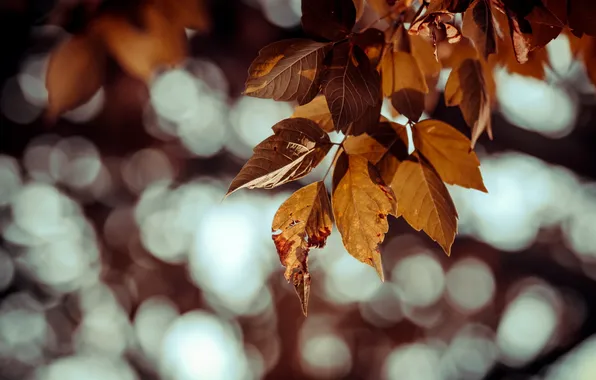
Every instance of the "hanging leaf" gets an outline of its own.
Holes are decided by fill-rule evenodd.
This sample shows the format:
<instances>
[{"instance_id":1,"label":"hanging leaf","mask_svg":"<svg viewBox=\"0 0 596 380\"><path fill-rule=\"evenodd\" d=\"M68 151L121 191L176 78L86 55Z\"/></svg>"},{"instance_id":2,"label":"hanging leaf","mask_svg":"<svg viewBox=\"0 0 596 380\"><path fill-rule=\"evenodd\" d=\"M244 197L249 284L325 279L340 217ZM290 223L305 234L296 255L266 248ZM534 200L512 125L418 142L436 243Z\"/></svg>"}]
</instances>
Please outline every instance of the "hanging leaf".
<instances>
[{"instance_id":1,"label":"hanging leaf","mask_svg":"<svg viewBox=\"0 0 596 380\"><path fill-rule=\"evenodd\" d=\"M272 225L273 239L281 262L286 268L284 276L294 287L300 300L303 313L307 316L307 309L309 297L311 280L307 262L310 248L322 248L331 232L332 224L331 207L328 194L323 182L315 182L294 192L280 207L274 217Z\"/></svg>"},{"instance_id":2,"label":"hanging leaf","mask_svg":"<svg viewBox=\"0 0 596 380\"><path fill-rule=\"evenodd\" d=\"M308 119L300 118L291 118L280 121L272 127L275 134L269 137L255 147L253 155L243 167L232 182L226 196L241 188L262 188L269 189L304 177L318 165L325 156L332 145L327 134L314 122Z\"/></svg>"},{"instance_id":3,"label":"hanging leaf","mask_svg":"<svg viewBox=\"0 0 596 380\"><path fill-rule=\"evenodd\" d=\"M438 120L429 119L417 123L412 130L414 143L416 150L426 158L435 169L443 181L449 184L475 189L486 192L481 173L479 167L480 163L474 151L470 149L470 140L450 125Z\"/></svg>"},{"instance_id":4,"label":"hanging leaf","mask_svg":"<svg viewBox=\"0 0 596 380\"><path fill-rule=\"evenodd\" d=\"M416 230L422 230L442 247L445 252L450 256L450 250L457 231L457 212L447 189L439 176L432 166L419 156L415 151L411 156L402 161L396 161L395 157L387 155L378 164L383 179L390 185L396 195L398 213Z\"/></svg>"},{"instance_id":5,"label":"hanging leaf","mask_svg":"<svg viewBox=\"0 0 596 380\"><path fill-rule=\"evenodd\" d=\"M384 276L379 248L388 229L387 215L395 213L395 198L392 190L384 184L375 168L364 157L356 155L348 155L344 152L339 157L333 173L333 184L332 205L334 217L344 245L347 251L358 260L374 267L383 282Z\"/></svg>"},{"instance_id":6,"label":"hanging leaf","mask_svg":"<svg viewBox=\"0 0 596 380\"><path fill-rule=\"evenodd\" d=\"M459 105L466 123L472 128L471 148L473 148L480 135L486 130L492 140L490 100L490 95L486 83L484 75L484 71L481 61L474 59L465 59L457 69L453 69L446 84L445 93L445 101L448 106L454 106Z\"/></svg>"},{"instance_id":7,"label":"hanging leaf","mask_svg":"<svg viewBox=\"0 0 596 380\"><path fill-rule=\"evenodd\" d=\"M92 23L91 32L104 42L112 56L117 60L120 65L129 75L145 81L150 81L158 68L173 67L182 63L186 56L186 35L183 27L171 23L161 11L158 6L152 3L147 3L140 8L140 17L143 23L143 30L131 23L127 18L120 14L105 13Z\"/></svg>"},{"instance_id":8,"label":"hanging leaf","mask_svg":"<svg viewBox=\"0 0 596 380\"><path fill-rule=\"evenodd\" d=\"M454 15L448 11L441 9L442 5L438 2L431 3L427 11L427 12L414 21L409 28L409 33L431 39L432 42L435 48L435 57L437 54L437 45L439 42L446 41L451 44L459 42L461 39L461 33L457 27L450 23L453 21Z\"/></svg>"},{"instance_id":9,"label":"hanging leaf","mask_svg":"<svg viewBox=\"0 0 596 380\"><path fill-rule=\"evenodd\" d=\"M342 145L348 155L360 155L366 158L373 164L377 164L390 149L394 155L399 156L401 155L395 152L406 152L405 154L407 157L408 146L407 148L408 140L406 127L397 123L388 122L381 122L373 131L357 136L349 136Z\"/></svg>"},{"instance_id":10,"label":"hanging leaf","mask_svg":"<svg viewBox=\"0 0 596 380\"><path fill-rule=\"evenodd\" d=\"M480 55L485 59L487 59L489 55L495 53L497 48L496 41L496 36L493 16L489 0L476 0L465 13L463 19L463 33L473 41Z\"/></svg>"},{"instance_id":11,"label":"hanging leaf","mask_svg":"<svg viewBox=\"0 0 596 380\"><path fill-rule=\"evenodd\" d=\"M324 55L331 49L331 44L316 42L304 39L290 39L276 42L267 46L260 51L258 57L254 60L249 69L249 76L246 84L245 95L282 101L288 101L297 100L300 105L308 103L318 94L320 85L320 75L322 71Z\"/></svg>"},{"instance_id":12,"label":"hanging leaf","mask_svg":"<svg viewBox=\"0 0 596 380\"><path fill-rule=\"evenodd\" d=\"M102 45L92 37L82 35L71 38L57 48L50 56L46 78L46 86L48 93L48 117L54 118L66 111L71 110L86 103L100 88L103 83L106 59L105 51Z\"/></svg>"},{"instance_id":13,"label":"hanging leaf","mask_svg":"<svg viewBox=\"0 0 596 380\"><path fill-rule=\"evenodd\" d=\"M416 60L412 55L405 52L397 51L390 51L385 55L381 64L383 94L386 96L391 96L391 102L394 108L409 119L413 121L417 121L424 110L425 93L429 93L425 78Z\"/></svg>"},{"instance_id":14,"label":"hanging leaf","mask_svg":"<svg viewBox=\"0 0 596 380\"><path fill-rule=\"evenodd\" d=\"M323 76L322 88L336 129L345 133L350 124L364 116L368 112L374 111L378 106L380 97L380 76L371 65L367 57L358 46L345 42L335 46L331 53L331 59L330 64Z\"/></svg>"},{"instance_id":15,"label":"hanging leaf","mask_svg":"<svg viewBox=\"0 0 596 380\"><path fill-rule=\"evenodd\" d=\"M434 77L438 76L441 70L441 66L434 54L434 50L430 42L421 36L411 35L410 39L412 54L416 59L423 73L429 77Z\"/></svg>"},{"instance_id":16,"label":"hanging leaf","mask_svg":"<svg viewBox=\"0 0 596 380\"><path fill-rule=\"evenodd\" d=\"M354 33L350 40L357 45L362 49L369 59L373 67L376 67L380 61L382 52L385 45L385 37L383 33L378 29L370 28L361 33Z\"/></svg>"},{"instance_id":17,"label":"hanging leaf","mask_svg":"<svg viewBox=\"0 0 596 380\"><path fill-rule=\"evenodd\" d=\"M296 107L292 116L292 118L306 118L315 122L326 132L332 132L335 130L331 114L327 105L327 101L323 95L321 95L316 97L310 102L304 105Z\"/></svg>"},{"instance_id":18,"label":"hanging leaf","mask_svg":"<svg viewBox=\"0 0 596 380\"><path fill-rule=\"evenodd\" d=\"M351 32L356 20L356 9L353 2L348 0L302 0L302 16L301 20L303 29L307 34L333 41L340 40L344 38Z\"/></svg>"}]
</instances>

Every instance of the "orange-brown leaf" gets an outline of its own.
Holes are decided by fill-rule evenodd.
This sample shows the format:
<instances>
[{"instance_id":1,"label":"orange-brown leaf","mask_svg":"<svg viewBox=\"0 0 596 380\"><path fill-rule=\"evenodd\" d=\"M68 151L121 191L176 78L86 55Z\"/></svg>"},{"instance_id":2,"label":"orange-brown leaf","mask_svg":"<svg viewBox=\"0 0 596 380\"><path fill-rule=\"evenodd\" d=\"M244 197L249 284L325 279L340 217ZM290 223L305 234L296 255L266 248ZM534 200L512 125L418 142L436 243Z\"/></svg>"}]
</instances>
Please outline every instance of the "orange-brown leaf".
<instances>
[{"instance_id":1,"label":"orange-brown leaf","mask_svg":"<svg viewBox=\"0 0 596 380\"><path fill-rule=\"evenodd\" d=\"M453 69L447 82L445 90L445 101L448 106L454 106L459 105L466 123L472 128L471 147L473 148L480 135L486 130L492 140L491 119L491 102L489 89L485 77L485 71L481 62L476 59L465 59L457 69Z\"/></svg>"},{"instance_id":2,"label":"orange-brown leaf","mask_svg":"<svg viewBox=\"0 0 596 380\"><path fill-rule=\"evenodd\" d=\"M131 23L127 18L120 14L112 14L106 13L93 22L91 29L106 45L109 51L125 71L132 76L147 81L151 80L157 69L177 66L185 60L187 50L185 29L178 25L171 23L156 4L148 3L141 8L140 13L144 28L140 29Z\"/></svg>"},{"instance_id":3,"label":"orange-brown leaf","mask_svg":"<svg viewBox=\"0 0 596 380\"><path fill-rule=\"evenodd\" d=\"M383 94L391 97L392 104L397 111L413 121L417 121L424 110L424 98L426 93L428 93L428 89L424 75L421 70L416 59L412 55L405 52L397 51L391 51L384 55L381 65Z\"/></svg>"},{"instance_id":4,"label":"orange-brown leaf","mask_svg":"<svg viewBox=\"0 0 596 380\"><path fill-rule=\"evenodd\" d=\"M421 36L411 35L410 39L412 54L417 60L422 71L427 76L434 77L439 75L441 68L441 66L434 54L434 50L432 47L431 43Z\"/></svg>"},{"instance_id":5,"label":"orange-brown leaf","mask_svg":"<svg viewBox=\"0 0 596 380\"><path fill-rule=\"evenodd\" d=\"M286 267L284 276L294 287L300 299L303 312L306 316L309 297L311 280L308 268L308 255L311 248L322 248L331 232L332 224L332 212L328 194L323 182L315 182L294 192L280 207L274 217L272 224L273 239L282 265Z\"/></svg>"},{"instance_id":6,"label":"orange-brown leaf","mask_svg":"<svg viewBox=\"0 0 596 380\"><path fill-rule=\"evenodd\" d=\"M455 207L448 191L440 177L430 164L429 164L415 152L410 157L402 161L397 165L385 165L383 160L390 157L386 156L379 164L382 176L392 188L396 197L398 211L411 226L418 231L422 230L442 247L448 256L457 231L457 213Z\"/></svg>"},{"instance_id":7,"label":"orange-brown leaf","mask_svg":"<svg viewBox=\"0 0 596 380\"><path fill-rule=\"evenodd\" d=\"M368 58L360 48L347 42L343 42L333 48L330 64L323 76L323 91L336 129L345 133L350 125L362 117L369 111L378 107L380 99L380 77L376 70L372 67Z\"/></svg>"},{"instance_id":8,"label":"orange-brown leaf","mask_svg":"<svg viewBox=\"0 0 596 380\"><path fill-rule=\"evenodd\" d=\"M384 184L375 167L370 164L367 159L361 156L342 153L339 158L334 169L333 178L332 208L337 227L342 237L343 244L349 253L358 260L374 267L381 279L384 280L382 264L379 246L382 242L388 229L387 215L395 213L395 197L392 190Z\"/></svg>"},{"instance_id":9,"label":"orange-brown leaf","mask_svg":"<svg viewBox=\"0 0 596 380\"><path fill-rule=\"evenodd\" d=\"M331 146L330 138L315 122L304 118L291 118L280 121L272 127L275 134L267 138L254 148L254 154L243 167L232 182L228 190L227 195L241 188L264 188L269 189L304 177L318 165L328 152Z\"/></svg>"},{"instance_id":10,"label":"orange-brown leaf","mask_svg":"<svg viewBox=\"0 0 596 380\"><path fill-rule=\"evenodd\" d=\"M315 122L325 131L329 133L335 130L331 114L327 105L327 101L323 95L321 95L316 97L310 102L304 105L296 107L292 116L292 118L300 117L309 119Z\"/></svg>"},{"instance_id":11,"label":"orange-brown leaf","mask_svg":"<svg viewBox=\"0 0 596 380\"><path fill-rule=\"evenodd\" d=\"M394 154L398 151L407 153L408 149L408 140L406 128L401 124L389 122L381 122L373 131L357 136L349 136L342 145L348 155L360 155L366 158L373 164L377 164L390 149Z\"/></svg>"},{"instance_id":12,"label":"orange-brown leaf","mask_svg":"<svg viewBox=\"0 0 596 380\"><path fill-rule=\"evenodd\" d=\"M490 54L495 53L497 48L494 21L491 8L490 0L476 0L464 14L462 32L473 41L480 55L486 60Z\"/></svg>"},{"instance_id":13,"label":"orange-brown leaf","mask_svg":"<svg viewBox=\"0 0 596 380\"><path fill-rule=\"evenodd\" d=\"M413 129L413 139L416 150L426 158L435 169L443 181L449 184L475 189L486 192L481 173L479 167L480 163L474 151L470 149L470 140L465 136L450 125L438 120L429 119L417 123Z\"/></svg>"},{"instance_id":14,"label":"orange-brown leaf","mask_svg":"<svg viewBox=\"0 0 596 380\"><path fill-rule=\"evenodd\" d=\"M249 69L249 75L244 93L250 96L285 101L297 100L300 105L308 103L318 94L320 85L320 76L323 66L323 58L332 45L325 43L321 43L305 39L290 39L276 42L267 46L260 51L258 57L254 60Z\"/></svg>"},{"instance_id":15,"label":"orange-brown leaf","mask_svg":"<svg viewBox=\"0 0 596 380\"><path fill-rule=\"evenodd\" d=\"M91 37L82 35L73 37L58 47L50 56L46 78L46 86L48 93L48 113L51 119L66 111L73 109L87 102L100 88L104 80L104 76L106 57L103 46Z\"/></svg>"}]
</instances>

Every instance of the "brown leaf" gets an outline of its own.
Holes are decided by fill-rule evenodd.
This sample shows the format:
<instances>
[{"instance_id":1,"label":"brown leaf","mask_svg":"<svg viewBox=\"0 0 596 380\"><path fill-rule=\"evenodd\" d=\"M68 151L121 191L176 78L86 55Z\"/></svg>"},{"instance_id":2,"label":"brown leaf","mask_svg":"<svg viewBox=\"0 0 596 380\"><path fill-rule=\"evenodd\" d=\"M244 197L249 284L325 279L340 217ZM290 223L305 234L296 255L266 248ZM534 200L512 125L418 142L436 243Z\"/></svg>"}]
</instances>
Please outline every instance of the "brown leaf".
<instances>
[{"instance_id":1,"label":"brown leaf","mask_svg":"<svg viewBox=\"0 0 596 380\"><path fill-rule=\"evenodd\" d=\"M91 28L92 33L100 38L106 45L109 51L127 73L134 77L147 81L151 80L156 70L162 68L175 66L183 62L186 56L186 35L183 28L170 22L155 4L147 3L140 10L140 15L144 28L140 29L132 24L124 15L105 13L92 23Z\"/></svg>"},{"instance_id":2,"label":"brown leaf","mask_svg":"<svg viewBox=\"0 0 596 380\"><path fill-rule=\"evenodd\" d=\"M356 9L353 2L348 0L302 0L302 16L301 20L304 31L310 35L324 38L328 40L335 41L343 39L351 32L356 20Z\"/></svg>"},{"instance_id":3,"label":"brown leaf","mask_svg":"<svg viewBox=\"0 0 596 380\"><path fill-rule=\"evenodd\" d=\"M445 252L450 256L450 250L457 231L457 212L447 189L436 171L415 152L410 157L402 161L397 165L393 164L387 165L382 161L392 158L386 155L379 164L381 175L392 188L396 197L398 211L411 226L418 231L422 230L442 247Z\"/></svg>"},{"instance_id":4,"label":"brown leaf","mask_svg":"<svg viewBox=\"0 0 596 380\"><path fill-rule=\"evenodd\" d=\"M272 127L275 134L267 138L254 148L254 154L243 167L231 183L226 196L241 188L262 188L269 189L301 178L305 176L320 163L327 153L332 145L328 136L315 122L304 118L292 118L282 120Z\"/></svg>"},{"instance_id":5,"label":"brown leaf","mask_svg":"<svg viewBox=\"0 0 596 380\"><path fill-rule=\"evenodd\" d=\"M377 29L371 28L361 33L355 33L351 38L352 42L360 47L365 53L368 57L373 67L376 67L379 62L381 58L381 54L383 50L385 43L385 37L383 33Z\"/></svg>"},{"instance_id":6,"label":"brown leaf","mask_svg":"<svg viewBox=\"0 0 596 380\"><path fill-rule=\"evenodd\" d=\"M103 46L91 37L83 35L81 36L74 36L58 47L50 56L46 78L46 86L48 93L48 117L54 118L87 102L100 88L104 80L106 57Z\"/></svg>"},{"instance_id":7,"label":"brown leaf","mask_svg":"<svg viewBox=\"0 0 596 380\"><path fill-rule=\"evenodd\" d=\"M360 155L364 157L373 164L377 164L382 159L385 154L389 151L397 157L403 159L407 156L408 148L408 140L406 128L401 124L389 122L381 122L374 130L368 133L357 136L350 136L344 141L343 146L347 154L352 155Z\"/></svg>"},{"instance_id":8,"label":"brown leaf","mask_svg":"<svg viewBox=\"0 0 596 380\"><path fill-rule=\"evenodd\" d=\"M391 97L392 104L397 111L413 121L417 121L424 110L424 98L426 93L428 93L428 89L424 75L421 70L416 59L410 54L398 51L389 51L384 56L381 66L383 94Z\"/></svg>"},{"instance_id":9,"label":"brown leaf","mask_svg":"<svg viewBox=\"0 0 596 380\"><path fill-rule=\"evenodd\" d=\"M469 139L451 126L441 121L429 119L417 123L412 130L414 142L417 151L427 159L437 172L443 181L449 184L475 189L486 192L481 173L479 169L480 163L474 151L469 148L471 144Z\"/></svg>"},{"instance_id":10,"label":"brown leaf","mask_svg":"<svg viewBox=\"0 0 596 380\"><path fill-rule=\"evenodd\" d=\"M409 33L413 35L419 35L431 39L432 43L435 48L435 56L437 44L443 41L447 41L449 43L458 43L461 39L461 33L457 27L450 23L453 21L454 15L448 11L434 8L432 2L426 13L425 13L412 23L409 29ZM438 2L434 4L439 4Z\"/></svg>"},{"instance_id":11,"label":"brown leaf","mask_svg":"<svg viewBox=\"0 0 596 380\"><path fill-rule=\"evenodd\" d=\"M441 70L441 66L434 54L434 50L430 42L421 36L411 35L410 39L412 54L417 60L421 70L426 76L433 77L438 76Z\"/></svg>"},{"instance_id":12,"label":"brown leaf","mask_svg":"<svg viewBox=\"0 0 596 380\"><path fill-rule=\"evenodd\" d=\"M453 69L446 84L445 93L445 101L448 106L452 106L459 105L466 123L472 128L471 148L473 148L478 138L486 130L492 140L491 121L491 113L490 106L491 102L489 90L486 83L483 65L479 60L473 59L465 59L457 69Z\"/></svg>"},{"instance_id":13,"label":"brown leaf","mask_svg":"<svg viewBox=\"0 0 596 380\"><path fill-rule=\"evenodd\" d=\"M323 76L322 88L332 116L335 127L338 131L346 132L351 123L358 120L369 111L378 107L380 96L380 76L371 65L367 57L358 46L345 42L335 46L331 53L330 64Z\"/></svg>"},{"instance_id":14,"label":"brown leaf","mask_svg":"<svg viewBox=\"0 0 596 380\"><path fill-rule=\"evenodd\" d=\"M260 51L258 57L254 60L249 69L249 75L244 93L249 96L273 99L279 101L286 101L297 100L300 105L308 103L318 94L320 87L320 77L323 67L323 60L326 53L330 50L331 44L317 42L305 39L291 39L276 42L267 46Z\"/></svg>"},{"instance_id":15,"label":"brown leaf","mask_svg":"<svg viewBox=\"0 0 596 380\"><path fill-rule=\"evenodd\" d=\"M296 107L292 116L292 118L306 118L315 122L326 132L332 132L335 130L331 114L327 105L327 101L323 95L321 95L316 97L310 102L304 105Z\"/></svg>"},{"instance_id":16,"label":"brown leaf","mask_svg":"<svg viewBox=\"0 0 596 380\"><path fill-rule=\"evenodd\" d=\"M465 13L463 19L463 33L473 41L480 55L485 59L487 59L489 55L495 53L497 48L496 43L496 36L493 16L489 0L476 0Z\"/></svg>"},{"instance_id":17,"label":"brown leaf","mask_svg":"<svg viewBox=\"0 0 596 380\"><path fill-rule=\"evenodd\" d=\"M157 0L157 4L162 10L164 14L171 22L184 28L194 29L202 33L208 32L211 27L211 20L204 0Z\"/></svg>"},{"instance_id":18,"label":"brown leaf","mask_svg":"<svg viewBox=\"0 0 596 380\"><path fill-rule=\"evenodd\" d=\"M343 244L349 253L358 260L374 267L383 282L384 276L379 248L388 229L387 216L395 212L395 198L391 189L384 184L377 171L363 156L341 154L337 162L333 174L333 183L332 206L337 227L342 237Z\"/></svg>"},{"instance_id":19,"label":"brown leaf","mask_svg":"<svg viewBox=\"0 0 596 380\"><path fill-rule=\"evenodd\" d=\"M296 191L281 205L274 217L272 224L273 239L282 265L286 267L284 276L294 287L300 299L303 312L306 316L309 297L311 280L308 268L308 254L311 248L322 248L331 232L332 224L332 212L328 194L323 182L315 182Z\"/></svg>"}]
</instances>

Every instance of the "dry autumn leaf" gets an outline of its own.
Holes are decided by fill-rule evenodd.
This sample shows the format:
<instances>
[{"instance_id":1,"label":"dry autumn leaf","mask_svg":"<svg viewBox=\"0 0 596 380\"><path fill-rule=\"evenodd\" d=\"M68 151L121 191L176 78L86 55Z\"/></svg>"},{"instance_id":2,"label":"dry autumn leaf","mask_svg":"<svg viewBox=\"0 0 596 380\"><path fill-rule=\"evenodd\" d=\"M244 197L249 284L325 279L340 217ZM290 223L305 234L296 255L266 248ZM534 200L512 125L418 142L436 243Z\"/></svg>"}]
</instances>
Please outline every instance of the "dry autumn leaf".
<instances>
[{"instance_id":1,"label":"dry autumn leaf","mask_svg":"<svg viewBox=\"0 0 596 380\"><path fill-rule=\"evenodd\" d=\"M438 76L441 70L441 66L434 54L434 50L430 42L421 36L411 35L410 40L412 54L416 59L421 69L425 76L432 77Z\"/></svg>"},{"instance_id":2,"label":"dry autumn leaf","mask_svg":"<svg viewBox=\"0 0 596 380\"><path fill-rule=\"evenodd\" d=\"M356 9L353 2L348 0L337 1L335 0L302 0L301 6L302 14L301 20L304 31L310 35L324 38L328 40L335 41L343 39L351 32L356 20Z\"/></svg>"},{"instance_id":3,"label":"dry autumn leaf","mask_svg":"<svg viewBox=\"0 0 596 380\"><path fill-rule=\"evenodd\" d=\"M424 110L424 106L425 94L429 92L424 75L421 70L416 59L411 54L400 51L389 51L384 57L381 63L382 82L383 94L386 96L391 96L391 102L394 108L409 119L413 121L417 121Z\"/></svg>"},{"instance_id":4,"label":"dry autumn leaf","mask_svg":"<svg viewBox=\"0 0 596 380\"><path fill-rule=\"evenodd\" d=\"M411 156L397 164L393 163L387 164L383 161L393 158L386 155L377 166L380 168L381 174L394 191L396 197L398 213L417 231L422 230L442 247L448 256L457 231L457 212L449 193L442 180L430 164L414 152Z\"/></svg>"},{"instance_id":5,"label":"dry autumn leaf","mask_svg":"<svg viewBox=\"0 0 596 380\"><path fill-rule=\"evenodd\" d=\"M267 46L260 51L258 57L254 60L249 69L249 76L246 83L245 95L263 98L268 98L280 101L286 101L297 100L300 106L309 102L319 93L320 77L323 66L323 60L331 45L327 43L321 43L305 39L290 39L276 42Z\"/></svg>"},{"instance_id":6,"label":"dry autumn leaf","mask_svg":"<svg viewBox=\"0 0 596 380\"><path fill-rule=\"evenodd\" d=\"M387 215L395 213L395 198L391 189L384 184L375 167L364 157L357 155L349 155L344 152L339 157L334 170L333 179L332 208L337 227L342 237L343 244L348 252L358 260L375 268L382 281L384 276L379 246L383 241L388 228Z\"/></svg>"},{"instance_id":7,"label":"dry autumn leaf","mask_svg":"<svg viewBox=\"0 0 596 380\"><path fill-rule=\"evenodd\" d=\"M285 279L293 285L301 302L302 311L306 316L309 297L311 280L308 268L308 254L311 248L320 248L324 246L327 238L331 234L332 222L331 207L328 194L323 182L315 182L296 191L280 206L274 217L272 224L273 239L281 262L286 268Z\"/></svg>"},{"instance_id":8,"label":"dry autumn leaf","mask_svg":"<svg viewBox=\"0 0 596 380\"><path fill-rule=\"evenodd\" d=\"M140 10L140 16L143 23L143 30L139 28L123 15L105 13L91 24L91 32L105 43L109 51L128 74L145 81L150 81L159 68L173 67L183 62L186 56L186 35L183 27L171 23L156 4L149 3L143 5Z\"/></svg>"},{"instance_id":9,"label":"dry autumn leaf","mask_svg":"<svg viewBox=\"0 0 596 380\"><path fill-rule=\"evenodd\" d=\"M344 42L335 46L331 53L330 64L323 76L322 88L336 129L345 132L352 123L364 116L367 112L378 107L380 99L380 78L377 72L371 65L368 58L359 47L348 42Z\"/></svg>"},{"instance_id":10,"label":"dry autumn leaf","mask_svg":"<svg viewBox=\"0 0 596 380\"><path fill-rule=\"evenodd\" d=\"M481 173L479 167L480 163L474 151L470 149L470 140L464 135L448 124L438 120L429 119L417 123L412 130L414 143L416 150L426 158L435 169L443 181L449 184L475 189L486 192Z\"/></svg>"},{"instance_id":11,"label":"dry autumn leaf","mask_svg":"<svg viewBox=\"0 0 596 380\"><path fill-rule=\"evenodd\" d=\"M103 83L106 59L106 54L102 45L92 37L82 35L72 37L57 48L50 56L46 78L46 86L48 93L48 116L53 119L62 113L73 109L87 102L101 87Z\"/></svg>"},{"instance_id":12,"label":"dry autumn leaf","mask_svg":"<svg viewBox=\"0 0 596 380\"><path fill-rule=\"evenodd\" d=\"M327 105L327 101L323 95L321 95L316 97L310 102L304 105L296 107L292 116L292 118L306 118L315 122L325 131L329 133L335 130L331 114Z\"/></svg>"},{"instance_id":13,"label":"dry autumn leaf","mask_svg":"<svg viewBox=\"0 0 596 380\"><path fill-rule=\"evenodd\" d=\"M272 188L303 177L318 165L328 152L332 144L327 134L313 121L303 118L291 118L282 120L272 127L275 134L267 138L254 148L254 154L243 167L232 182L226 196L241 188Z\"/></svg>"},{"instance_id":14,"label":"dry autumn leaf","mask_svg":"<svg viewBox=\"0 0 596 380\"><path fill-rule=\"evenodd\" d=\"M496 36L494 20L492 13L490 0L475 0L473 4L464 12L462 32L473 41L480 55L486 60L490 54L495 53L497 49L496 40Z\"/></svg>"},{"instance_id":15,"label":"dry autumn leaf","mask_svg":"<svg viewBox=\"0 0 596 380\"><path fill-rule=\"evenodd\" d=\"M466 123L472 128L471 148L473 148L480 135L486 130L492 140L491 119L491 102L489 89L486 82L483 65L479 60L473 59L465 59L458 68L454 68L451 73L447 82L445 90L445 101L448 106L454 106L459 105Z\"/></svg>"}]
</instances>

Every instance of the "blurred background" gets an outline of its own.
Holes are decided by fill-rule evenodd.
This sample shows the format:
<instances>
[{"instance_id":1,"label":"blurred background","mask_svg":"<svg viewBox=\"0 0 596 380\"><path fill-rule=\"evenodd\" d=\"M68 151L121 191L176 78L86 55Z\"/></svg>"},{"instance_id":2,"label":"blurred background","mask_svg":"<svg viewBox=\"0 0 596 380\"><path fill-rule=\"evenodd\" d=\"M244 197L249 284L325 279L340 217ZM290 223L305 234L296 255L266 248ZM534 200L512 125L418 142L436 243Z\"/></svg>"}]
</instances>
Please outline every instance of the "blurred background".
<instances>
[{"instance_id":1,"label":"blurred background","mask_svg":"<svg viewBox=\"0 0 596 380\"><path fill-rule=\"evenodd\" d=\"M231 0L206 2L212 28L206 33L187 32L192 54L181 68L161 73L148 87L111 62L104 87L86 104L66 114L53 126L41 117L47 102L44 78L49 51L71 34L81 31L98 0L0 1L0 380L262 379L348 379L463 380L498 379L592 380L596 378L596 157L596 93L581 62L574 60L564 34L547 46L549 66L544 81L499 70L495 73L499 106L493 117L494 142L482 137L477 149L488 194L450 187L459 213L459 233L449 258L424 235L414 231L402 220L393 219L382 249L387 281L381 284L374 270L346 253L335 229L324 249L311 251L310 260L313 282L308 319L302 315L297 297L285 278L271 239L270 223L278 206L296 189L323 175L333 154L307 178L271 191L241 191L222 202L227 186L259 142L271 134L271 125L293 113L293 104L241 96L247 69L260 48L279 39L300 37L300 0ZM440 95L426 116L446 120L469 135L458 108L446 108ZM450 72L444 69L436 83L440 92Z\"/></svg>"}]
</instances>

